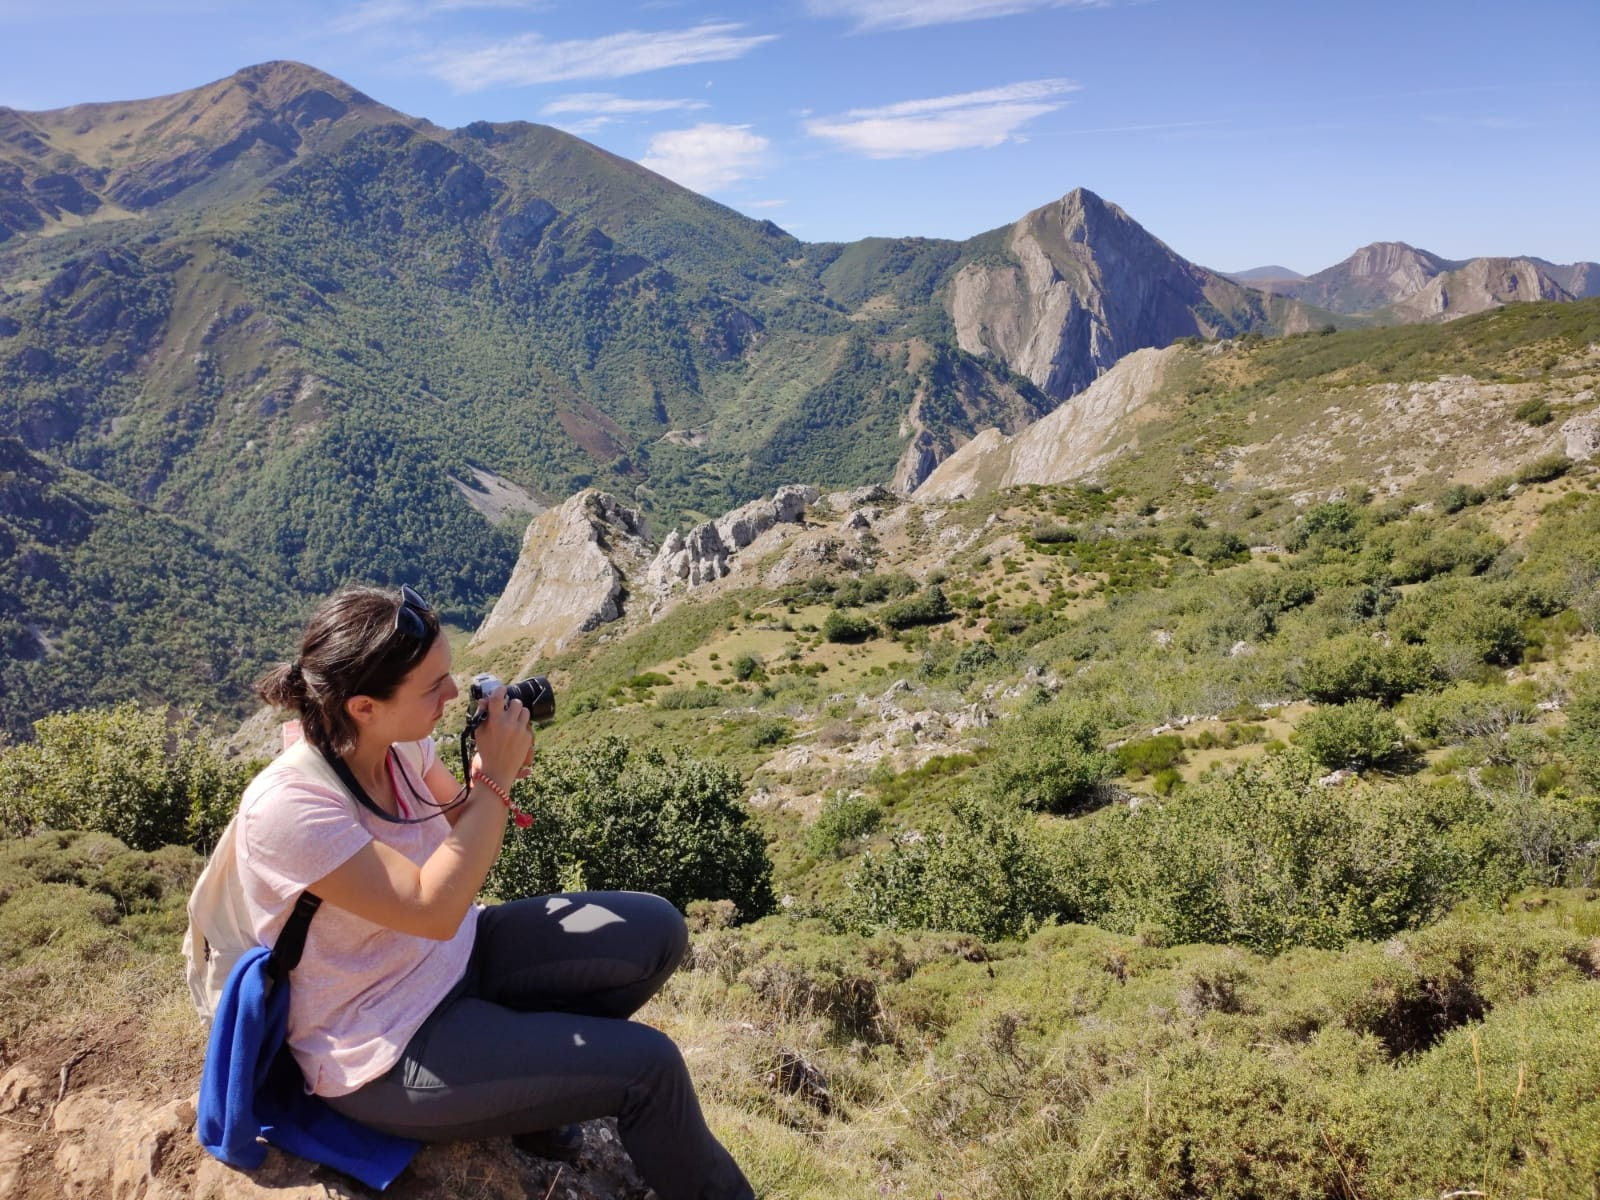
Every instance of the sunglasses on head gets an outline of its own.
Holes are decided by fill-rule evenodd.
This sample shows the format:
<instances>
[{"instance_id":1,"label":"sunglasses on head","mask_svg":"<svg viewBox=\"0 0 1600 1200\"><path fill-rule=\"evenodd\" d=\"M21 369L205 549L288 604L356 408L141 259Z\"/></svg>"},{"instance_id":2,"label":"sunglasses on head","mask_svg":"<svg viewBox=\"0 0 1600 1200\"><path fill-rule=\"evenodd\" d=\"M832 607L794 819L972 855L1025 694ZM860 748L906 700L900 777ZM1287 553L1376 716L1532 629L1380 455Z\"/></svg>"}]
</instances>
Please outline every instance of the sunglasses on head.
<instances>
[{"instance_id":1,"label":"sunglasses on head","mask_svg":"<svg viewBox=\"0 0 1600 1200\"><path fill-rule=\"evenodd\" d=\"M396 611L393 631L413 639L420 639L426 637L428 631L426 622L421 614L427 614L433 611L430 605L410 585L406 584L401 586L401 602Z\"/></svg>"}]
</instances>

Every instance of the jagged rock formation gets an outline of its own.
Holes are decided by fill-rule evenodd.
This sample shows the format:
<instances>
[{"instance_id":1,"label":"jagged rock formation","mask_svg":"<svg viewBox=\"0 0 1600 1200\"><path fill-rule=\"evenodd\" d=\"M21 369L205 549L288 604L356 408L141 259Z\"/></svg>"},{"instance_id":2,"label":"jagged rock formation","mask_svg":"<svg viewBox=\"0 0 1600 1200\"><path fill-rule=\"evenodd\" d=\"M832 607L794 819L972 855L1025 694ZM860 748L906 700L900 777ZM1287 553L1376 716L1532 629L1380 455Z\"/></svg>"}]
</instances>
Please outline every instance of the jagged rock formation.
<instances>
[{"instance_id":1,"label":"jagged rock formation","mask_svg":"<svg viewBox=\"0 0 1600 1200\"><path fill-rule=\"evenodd\" d=\"M528 526L514 572L498 602L475 634L471 645L479 648L516 639L526 639L532 656L557 654L581 634L622 616L628 574L650 559L655 547L646 534L642 514L624 506L609 494L586 488L558 507L541 514Z\"/></svg>"},{"instance_id":2,"label":"jagged rock formation","mask_svg":"<svg viewBox=\"0 0 1600 1200\"><path fill-rule=\"evenodd\" d=\"M1342 314L1382 314L1386 320L1406 323L1446 319L1484 310L1504 303L1538 300L1570 300L1600 293L1600 265L1586 261L1562 266L1531 257L1450 260L1400 242L1380 242L1364 246L1342 262L1305 278L1259 279L1256 286Z\"/></svg>"},{"instance_id":3,"label":"jagged rock formation","mask_svg":"<svg viewBox=\"0 0 1600 1200\"><path fill-rule=\"evenodd\" d=\"M962 267L951 285L949 307L963 351L993 355L1057 400L1081 391L1122 356L1142 348L1167 345L1178 337L1227 335L1269 325L1288 332L1310 327L1314 318L1300 306L1283 304L1185 260L1139 226L1123 210L1080 188L1057 201L1026 215L1003 235L1005 261L978 259Z\"/></svg>"},{"instance_id":4,"label":"jagged rock formation","mask_svg":"<svg viewBox=\"0 0 1600 1200\"><path fill-rule=\"evenodd\" d=\"M920 500L955 499L1014 485L1062 482L1090 475L1132 443L1137 427L1136 413L1161 388L1168 367L1181 350L1144 349L1127 356L1086 390L1012 438L992 428L978 435L934 470L913 495Z\"/></svg>"},{"instance_id":5,"label":"jagged rock formation","mask_svg":"<svg viewBox=\"0 0 1600 1200\"><path fill-rule=\"evenodd\" d=\"M717 520L702 523L683 534L675 530L668 534L645 576L646 585L659 601L681 585L690 589L726 577L736 566L735 555L776 525L800 523L808 505L815 503L821 493L813 486L790 486L779 488L771 500L758 500L733 510Z\"/></svg>"}]
</instances>

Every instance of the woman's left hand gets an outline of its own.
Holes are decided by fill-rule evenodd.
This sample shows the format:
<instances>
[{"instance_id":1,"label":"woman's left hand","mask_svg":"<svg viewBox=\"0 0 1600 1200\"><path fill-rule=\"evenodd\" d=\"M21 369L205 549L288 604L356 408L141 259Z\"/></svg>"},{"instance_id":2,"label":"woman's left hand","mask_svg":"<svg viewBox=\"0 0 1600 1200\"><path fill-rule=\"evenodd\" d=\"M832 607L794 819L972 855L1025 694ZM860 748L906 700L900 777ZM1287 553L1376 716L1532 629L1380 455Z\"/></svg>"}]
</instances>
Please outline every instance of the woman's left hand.
<instances>
[{"instance_id":1,"label":"woman's left hand","mask_svg":"<svg viewBox=\"0 0 1600 1200\"><path fill-rule=\"evenodd\" d=\"M530 746L523 764L516 774L516 780L523 780L529 778L532 773L532 767L535 756L535 747L530 742Z\"/></svg>"}]
</instances>

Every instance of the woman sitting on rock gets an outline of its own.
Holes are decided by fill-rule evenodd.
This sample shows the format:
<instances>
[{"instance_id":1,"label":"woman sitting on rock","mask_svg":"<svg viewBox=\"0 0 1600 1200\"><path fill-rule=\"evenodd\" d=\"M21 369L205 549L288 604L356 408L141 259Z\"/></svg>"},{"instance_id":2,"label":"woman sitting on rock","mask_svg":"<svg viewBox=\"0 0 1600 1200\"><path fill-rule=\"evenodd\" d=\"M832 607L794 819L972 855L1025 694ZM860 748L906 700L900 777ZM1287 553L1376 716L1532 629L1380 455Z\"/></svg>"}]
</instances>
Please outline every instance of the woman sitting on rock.
<instances>
[{"instance_id":1,"label":"woman sitting on rock","mask_svg":"<svg viewBox=\"0 0 1600 1200\"><path fill-rule=\"evenodd\" d=\"M659 897L637 893L573 893L482 907L474 902L503 844L512 783L526 774L534 756L529 716L517 700L488 702L471 777L463 789L435 753L430 733L459 690L451 677L451 650L430 607L409 586L396 593L358 587L333 596L310 618L296 660L270 671L257 685L264 700L297 714L304 739L339 771L346 787L296 769L289 754L265 768L244 793L237 824L239 863L256 935L271 946L304 891L321 898L291 990L288 1042L311 1090L345 1116L385 1132L430 1142L534 1133L612 1115L637 1170L663 1200L752 1197L738 1166L707 1128L682 1058L665 1034L629 1019L676 970L688 938L681 914ZM563 1150L562 1136L545 1134L540 1153Z\"/></svg>"}]
</instances>

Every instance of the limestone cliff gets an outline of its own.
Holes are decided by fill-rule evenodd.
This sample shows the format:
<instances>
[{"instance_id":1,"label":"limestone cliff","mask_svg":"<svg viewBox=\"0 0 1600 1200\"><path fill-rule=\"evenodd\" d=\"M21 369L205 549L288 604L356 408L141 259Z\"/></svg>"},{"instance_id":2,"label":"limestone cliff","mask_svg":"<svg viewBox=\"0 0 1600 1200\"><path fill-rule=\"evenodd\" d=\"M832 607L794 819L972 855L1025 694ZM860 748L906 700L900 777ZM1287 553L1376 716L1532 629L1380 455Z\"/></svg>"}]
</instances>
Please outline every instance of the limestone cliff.
<instances>
[{"instance_id":1,"label":"limestone cliff","mask_svg":"<svg viewBox=\"0 0 1600 1200\"><path fill-rule=\"evenodd\" d=\"M472 640L472 647L480 648L517 639L528 640L530 655L538 657L559 653L579 635L622 616L628 575L649 560L655 549L646 533L642 516L606 493L586 488L556 508L538 515L527 528L517 564L501 597Z\"/></svg>"},{"instance_id":2,"label":"limestone cliff","mask_svg":"<svg viewBox=\"0 0 1600 1200\"><path fill-rule=\"evenodd\" d=\"M1027 214L1002 235L1003 253L975 257L958 271L950 287L948 303L960 347L971 354L992 354L1057 401L1079 392L1123 356L1141 348L1167 345L1180 336L1224 336L1256 328L1292 331L1309 327L1312 318L1297 305L1274 300L1181 258L1116 206L1081 188L1054 203Z\"/></svg>"},{"instance_id":3,"label":"limestone cliff","mask_svg":"<svg viewBox=\"0 0 1600 1200\"><path fill-rule=\"evenodd\" d=\"M1132 443L1139 423L1138 413L1163 384L1168 367L1180 349L1142 349L1124 358L1085 391L1011 438L994 429L984 431L936 468L914 493L916 499L955 499L1014 485L1064 482L1091 474Z\"/></svg>"},{"instance_id":4,"label":"limestone cliff","mask_svg":"<svg viewBox=\"0 0 1600 1200\"><path fill-rule=\"evenodd\" d=\"M1570 300L1594 294L1600 286L1600 266L1588 262L1560 265L1529 257L1450 260L1400 242L1380 242L1364 246L1342 262L1305 278L1261 281L1262 288L1342 314L1372 314L1387 322L1408 323L1444 320L1511 302L1541 300Z\"/></svg>"}]
</instances>

